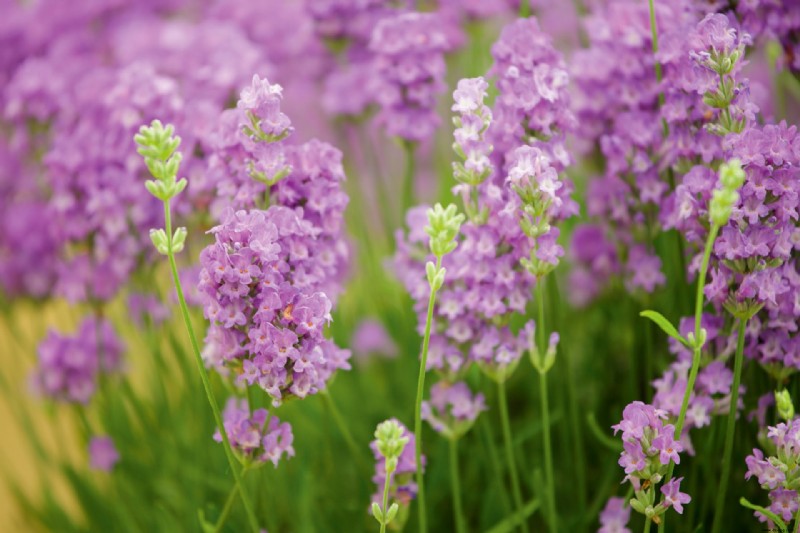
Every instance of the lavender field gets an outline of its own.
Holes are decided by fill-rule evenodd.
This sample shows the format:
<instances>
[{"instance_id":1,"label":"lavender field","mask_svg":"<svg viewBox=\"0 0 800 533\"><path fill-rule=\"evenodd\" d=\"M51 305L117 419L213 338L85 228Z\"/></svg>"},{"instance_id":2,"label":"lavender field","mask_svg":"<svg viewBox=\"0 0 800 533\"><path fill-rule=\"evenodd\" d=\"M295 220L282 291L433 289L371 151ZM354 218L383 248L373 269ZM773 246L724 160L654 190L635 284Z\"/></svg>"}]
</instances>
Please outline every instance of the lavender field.
<instances>
[{"instance_id":1,"label":"lavender field","mask_svg":"<svg viewBox=\"0 0 800 533\"><path fill-rule=\"evenodd\" d=\"M233 0L0 0L0 421L4 429L0 492L0 531L17 532L587 532L800 532L800 317L800 84L800 0Z\"/></svg>"}]
</instances>

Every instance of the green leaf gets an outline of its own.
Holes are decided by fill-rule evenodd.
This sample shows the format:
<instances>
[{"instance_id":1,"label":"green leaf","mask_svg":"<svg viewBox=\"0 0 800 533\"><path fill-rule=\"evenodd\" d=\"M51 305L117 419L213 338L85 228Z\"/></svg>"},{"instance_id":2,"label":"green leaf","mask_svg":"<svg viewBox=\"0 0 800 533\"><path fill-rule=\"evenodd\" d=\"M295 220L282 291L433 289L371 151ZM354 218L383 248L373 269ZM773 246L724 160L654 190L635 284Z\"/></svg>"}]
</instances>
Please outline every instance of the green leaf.
<instances>
[{"instance_id":1,"label":"green leaf","mask_svg":"<svg viewBox=\"0 0 800 533\"><path fill-rule=\"evenodd\" d=\"M753 510L759 512L763 514L775 523L783 533L787 533L787 526L783 520L776 514L769 510L757 505L750 503L746 498L742 497L740 500L740 505Z\"/></svg>"},{"instance_id":2,"label":"green leaf","mask_svg":"<svg viewBox=\"0 0 800 533\"><path fill-rule=\"evenodd\" d=\"M645 310L640 313L640 316L650 319L664 331L668 335L685 345L688 346L688 342L681 336L677 330L663 315L656 311L652 310Z\"/></svg>"}]
</instances>

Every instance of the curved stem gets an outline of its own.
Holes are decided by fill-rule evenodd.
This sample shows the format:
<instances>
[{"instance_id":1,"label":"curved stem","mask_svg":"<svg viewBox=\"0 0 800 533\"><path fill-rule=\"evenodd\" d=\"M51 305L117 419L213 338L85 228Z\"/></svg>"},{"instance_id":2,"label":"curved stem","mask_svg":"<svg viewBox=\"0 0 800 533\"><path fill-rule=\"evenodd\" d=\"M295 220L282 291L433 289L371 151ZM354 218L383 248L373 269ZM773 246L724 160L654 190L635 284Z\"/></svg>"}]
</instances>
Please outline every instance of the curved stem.
<instances>
[{"instance_id":1,"label":"curved stem","mask_svg":"<svg viewBox=\"0 0 800 533\"><path fill-rule=\"evenodd\" d=\"M193 327L180 280L174 255L172 251L172 232L170 202L168 200L164 202L165 228L168 241L168 256L171 272L184 322L192 347L200 377L218 429L221 435L226 456L237 486L252 529L256 533L260 531L254 510L243 488L242 480L237 462L224 426L218 404L211 388L210 380L201 355L198 342Z\"/></svg>"},{"instance_id":2,"label":"curved stem","mask_svg":"<svg viewBox=\"0 0 800 533\"><path fill-rule=\"evenodd\" d=\"M430 337L433 319L433 313L437 290L431 289L428 305L426 321L418 379L415 412L415 451L416 479L418 487L419 515L419 533L427 533L427 526L425 492L422 466L421 462L422 448L422 430L421 407L423 396ZM436 267L437 272L441 269L441 258L437 258Z\"/></svg>"},{"instance_id":3,"label":"curved stem","mask_svg":"<svg viewBox=\"0 0 800 533\"><path fill-rule=\"evenodd\" d=\"M527 521L524 517L524 513L521 494L515 457L513 451L505 385L505 381L501 379L498 383L498 401L501 413L501 419L505 450L509 468L512 486L512 494L517 512L523 517L521 522L523 531L529 532Z\"/></svg>"},{"instance_id":4,"label":"curved stem","mask_svg":"<svg viewBox=\"0 0 800 533\"><path fill-rule=\"evenodd\" d=\"M463 510L461 494L461 489L458 462L458 439L452 438L450 441L450 459L451 481L451 487L454 504L454 517L457 533L464 533L465 531L463 516Z\"/></svg>"},{"instance_id":5,"label":"curved stem","mask_svg":"<svg viewBox=\"0 0 800 533\"><path fill-rule=\"evenodd\" d=\"M558 531L557 522L557 515L555 507L555 494L549 414L547 372L539 370L540 384L540 401L542 408L542 419L543 425L542 440L544 455L547 495L546 501L548 520L552 531ZM545 326L544 295L544 285L539 277L536 288L537 310L537 328L539 350L540 354L546 354L547 346Z\"/></svg>"},{"instance_id":6,"label":"curved stem","mask_svg":"<svg viewBox=\"0 0 800 533\"><path fill-rule=\"evenodd\" d=\"M700 269L698 273L695 307L695 346L693 352L692 364L678 419L675 425L675 438L680 439L689 402L697 376L699 370L702 348L698 341L700 337L701 325L704 297L704 287L711 251L720 227L713 223L706 241ZM670 461L666 477L664 479L665 483L672 479L675 463ZM666 515L662 515L658 528L659 533L663 533L665 527Z\"/></svg>"},{"instance_id":7,"label":"curved stem","mask_svg":"<svg viewBox=\"0 0 800 533\"><path fill-rule=\"evenodd\" d=\"M732 450L735 431L736 418L743 361L743 353L746 329L748 319L740 320L734 366L734 374L728 418L727 422L725 442L723 452L722 474L720 480L719 490L717 494L712 533L718 533L722 526L722 519L724 512L726 491L730 475Z\"/></svg>"}]
</instances>

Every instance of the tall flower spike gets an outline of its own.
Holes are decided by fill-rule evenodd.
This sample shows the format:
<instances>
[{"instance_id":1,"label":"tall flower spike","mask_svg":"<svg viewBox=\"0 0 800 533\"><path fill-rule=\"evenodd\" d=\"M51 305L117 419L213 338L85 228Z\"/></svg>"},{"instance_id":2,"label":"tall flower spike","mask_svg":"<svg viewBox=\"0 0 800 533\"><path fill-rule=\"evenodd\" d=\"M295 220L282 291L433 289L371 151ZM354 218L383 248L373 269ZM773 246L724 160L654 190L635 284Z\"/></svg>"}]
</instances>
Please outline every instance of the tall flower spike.
<instances>
[{"instance_id":1,"label":"tall flower spike","mask_svg":"<svg viewBox=\"0 0 800 533\"><path fill-rule=\"evenodd\" d=\"M375 474L372 479L378 491L373 495L371 509L374 517L382 524L382 529L390 522L396 521L396 529L401 529L408 517L408 506L417 494L417 486L414 482L414 473L421 467L416 463L414 451L415 447L415 436L405 426L395 419L390 419L378 425L375 434L375 439L370 445L376 460ZM424 466L424 456L419 462ZM389 500L393 500L393 504L388 506Z\"/></svg>"},{"instance_id":2,"label":"tall flower spike","mask_svg":"<svg viewBox=\"0 0 800 533\"><path fill-rule=\"evenodd\" d=\"M164 202L168 202L185 189L187 182L185 178L177 179L182 154L177 150L181 141L180 137L174 135L174 128L171 124L164 127L162 123L156 119L148 126L143 125L133 139L137 145L137 151L142 157L155 180L147 180L144 185L152 195ZM150 229L150 235L151 241L158 252L163 255L176 254L183 250L187 232L185 228L180 227L175 230L170 241L164 229Z\"/></svg>"},{"instance_id":3,"label":"tall flower spike","mask_svg":"<svg viewBox=\"0 0 800 533\"><path fill-rule=\"evenodd\" d=\"M454 103L450 109L460 115L453 118L455 127L453 149L460 160L452 163L453 175L458 184L453 190L462 196L465 209L470 219L476 222L484 222L489 210L479 211L476 196L478 186L485 182L493 170L490 158L492 147L486 139L486 134L492 120L491 110L484 103L488 84L482 77L460 79L457 88L453 94Z\"/></svg>"}]
</instances>

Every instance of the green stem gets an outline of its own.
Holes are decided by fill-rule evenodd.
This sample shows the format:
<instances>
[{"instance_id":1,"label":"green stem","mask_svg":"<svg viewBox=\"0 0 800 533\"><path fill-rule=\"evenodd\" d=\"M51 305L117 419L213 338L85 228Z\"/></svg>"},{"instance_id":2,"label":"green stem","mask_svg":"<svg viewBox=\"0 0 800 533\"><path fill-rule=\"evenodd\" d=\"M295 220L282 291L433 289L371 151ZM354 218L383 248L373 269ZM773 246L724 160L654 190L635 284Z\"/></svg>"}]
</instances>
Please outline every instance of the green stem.
<instances>
[{"instance_id":1,"label":"green stem","mask_svg":"<svg viewBox=\"0 0 800 533\"><path fill-rule=\"evenodd\" d=\"M385 533L386 529L387 522L386 518L388 511L388 496L390 480L391 476L393 472L389 472L387 468L384 484L383 494L382 501L382 518L380 522L380 533Z\"/></svg>"},{"instance_id":2,"label":"green stem","mask_svg":"<svg viewBox=\"0 0 800 533\"><path fill-rule=\"evenodd\" d=\"M322 396L326 405L330 411L332 416L353 457L360 467L366 469L362 456L349 428L342 417L328 390L322 391Z\"/></svg>"},{"instance_id":3,"label":"green stem","mask_svg":"<svg viewBox=\"0 0 800 533\"><path fill-rule=\"evenodd\" d=\"M528 18L530 15L530 0L520 0L519 16L522 18Z\"/></svg>"},{"instance_id":4,"label":"green stem","mask_svg":"<svg viewBox=\"0 0 800 533\"><path fill-rule=\"evenodd\" d=\"M649 533L650 531L652 520L650 517L647 517L645 521L643 532L645 533Z\"/></svg>"},{"instance_id":5,"label":"green stem","mask_svg":"<svg viewBox=\"0 0 800 533\"><path fill-rule=\"evenodd\" d=\"M401 214L401 226L406 211L411 208L414 203L415 162L416 144L410 141L403 141L403 145L405 152L406 162L403 186L403 210Z\"/></svg>"},{"instance_id":6,"label":"green stem","mask_svg":"<svg viewBox=\"0 0 800 533\"><path fill-rule=\"evenodd\" d=\"M522 500L515 457L513 451L511 433L506 394L505 381L501 379L498 383L498 397L501 414L501 419L505 450L507 457L512 486L512 494L515 506L520 516L524 516ZM522 524L523 531L528 532L527 520L523 519Z\"/></svg>"},{"instance_id":7,"label":"green stem","mask_svg":"<svg viewBox=\"0 0 800 533\"><path fill-rule=\"evenodd\" d=\"M724 447L721 479L717 494L712 533L717 533L721 530L725 504L725 498L730 475L732 450L735 431L736 418L743 361L743 353L746 329L748 319L740 319L738 331L738 335L734 366L734 374Z\"/></svg>"},{"instance_id":8,"label":"green stem","mask_svg":"<svg viewBox=\"0 0 800 533\"><path fill-rule=\"evenodd\" d=\"M461 494L461 489L458 462L458 439L453 437L450 441L450 459L451 481L451 489L453 494L454 506L454 517L457 533L464 533L465 531L463 516L463 510Z\"/></svg>"},{"instance_id":9,"label":"green stem","mask_svg":"<svg viewBox=\"0 0 800 533\"><path fill-rule=\"evenodd\" d=\"M180 308L194 354L197 367L199 371L202 383L216 423L221 435L226 456L237 486L252 529L256 533L260 531L253 508L243 489L243 485L237 462L221 417L220 410L212 390L208 374L201 355L198 342L196 337L180 280L174 255L172 251L173 238L171 219L170 200L165 200L164 205L165 227L168 243L168 258Z\"/></svg>"},{"instance_id":10,"label":"green stem","mask_svg":"<svg viewBox=\"0 0 800 533\"><path fill-rule=\"evenodd\" d=\"M540 399L542 410L543 433L542 433L547 493L546 503L548 520L552 531L558 531L557 520L557 515L555 507L555 495L549 413L547 378L547 372L539 370L540 382ZM539 350L540 354L546 354L547 346L545 326L544 297L544 287L541 278L537 282L536 292L537 306L537 328Z\"/></svg>"},{"instance_id":11,"label":"green stem","mask_svg":"<svg viewBox=\"0 0 800 533\"><path fill-rule=\"evenodd\" d=\"M214 532L217 533L221 532L224 525L229 515L232 508L233 502L238 492L238 485L234 485L229 494L225 502L223 509L217 522L214 528Z\"/></svg>"},{"instance_id":12,"label":"green stem","mask_svg":"<svg viewBox=\"0 0 800 533\"><path fill-rule=\"evenodd\" d=\"M427 525L425 492L422 466L421 462L422 450L422 430L421 407L423 396L427 362L434 307L437 291L432 288L429 298L426 321L418 379L415 412L415 441L416 447L415 451L416 479L418 487L419 515L419 533L427 533ZM436 271L440 271L442 259L438 256L436 264Z\"/></svg>"},{"instance_id":13,"label":"green stem","mask_svg":"<svg viewBox=\"0 0 800 533\"><path fill-rule=\"evenodd\" d=\"M699 369L702 350L699 340L704 299L704 287L711 251L720 227L713 223L706 241L700 269L698 273L695 306L695 346L693 352L692 364L678 419L675 425L675 438L680 440L690 397L692 393ZM671 461L665 479L665 483L672 479L675 463ZM663 533L665 526L666 514L659 523L658 532Z\"/></svg>"},{"instance_id":14,"label":"green stem","mask_svg":"<svg viewBox=\"0 0 800 533\"><path fill-rule=\"evenodd\" d=\"M794 518L795 522L794 529L794 533L800 533L800 509L799 509Z\"/></svg>"}]
</instances>

